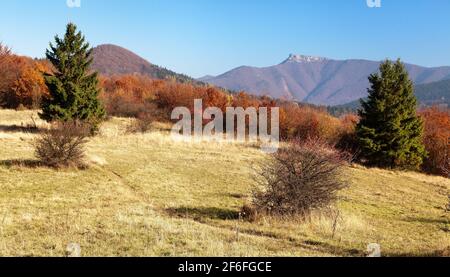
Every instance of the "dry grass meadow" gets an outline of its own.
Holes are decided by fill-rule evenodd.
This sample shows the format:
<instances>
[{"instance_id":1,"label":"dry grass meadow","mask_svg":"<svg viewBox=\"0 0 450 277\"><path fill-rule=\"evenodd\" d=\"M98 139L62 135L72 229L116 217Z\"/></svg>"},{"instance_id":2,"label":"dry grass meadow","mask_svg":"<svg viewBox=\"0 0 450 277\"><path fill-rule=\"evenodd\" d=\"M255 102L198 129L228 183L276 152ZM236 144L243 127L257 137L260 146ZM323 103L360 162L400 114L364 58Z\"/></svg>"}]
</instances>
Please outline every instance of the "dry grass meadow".
<instances>
[{"instance_id":1,"label":"dry grass meadow","mask_svg":"<svg viewBox=\"0 0 450 277\"><path fill-rule=\"evenodd\" d=\"M126 134L125 130L131 120L114 118L103 124L100 135L90 140L87 149L89 168L84 170L67 169L59 170L31 166L34 158L31 143L36 134L30 133L23 127L32 122L31 116L37 117L34 111L0 110L0 256L64 256L66 245L74 241L82 246L82 256L364 256L368 243L380 243L384 256L422 256L447 254L450 246L450 215L445 209L450 188L450 180L411 172L396 172L352 166L346 170L351 185L343 192L337 206L340 212L334 229L335 218L317 213L309 221L264 218L255 223L245 222L239 218L239 209L248 200L255 185L254 171L258 164L268 158L253 145L222 143L196 143L174 142L162 125L155 126L155 130L146 134Z\"/></svg>"}]
</instances>

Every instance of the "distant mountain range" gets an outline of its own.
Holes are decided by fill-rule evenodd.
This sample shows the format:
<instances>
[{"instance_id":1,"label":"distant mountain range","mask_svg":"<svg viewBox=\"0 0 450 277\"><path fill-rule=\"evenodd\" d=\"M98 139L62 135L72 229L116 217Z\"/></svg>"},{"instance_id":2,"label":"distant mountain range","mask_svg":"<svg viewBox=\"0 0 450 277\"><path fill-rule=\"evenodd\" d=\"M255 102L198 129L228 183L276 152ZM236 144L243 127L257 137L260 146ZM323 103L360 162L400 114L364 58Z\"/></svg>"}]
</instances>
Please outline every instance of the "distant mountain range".
<instances>
[{"instance_id":1,"label":"distant mountain range","mask_svg":"<svg viewBox=\"0 0 450 277\"><path fill-rule=\"evenodd\" d=\"M91 67L94 70L104 75L111 76L111 75L132 74L140 74L149 76L158 79L166 79L173 78L180 82L198 82L187 75L177 73L162 67L152 64L136 54L126 49L119 46L107 44L97 46L93 50L93 63Z\"/></svg>"},{"instance_id":2,"label":"distant mountain range","mask_svg":"<svg viewBox=\"0 0 450 277\"><path fill-rule=\"evenodd\" d=\"M216 85L230 90L239 91L243 90L256 95L267 95L275 98L305 102L318 105L326 105L333 106L348 103L367 96L368 76L378 70L380 62L365 60L334 60L326 58L291 54L287 59L278 65L261 68L246 66L239 67L216 77L208 76L198 79L204 82ZM412 80L417 84L425 84L450 79L450 67L442 67L430 68L409 64L405 64Z\"/></svg>"},{"instance_id":3,"label":"distant mountain range","mask_svg":"<svg viewBox=\"0 0 450 277\"><path fill-rule=\"evenodd\" d=\"M209 83L233 91L239 91L243 90L256 95L268 95L274 98L298 101L319 105L338 106L346 109L357 107L360 99L367 97L367 89L369 85L367 77L378 70L379 62L363 60L348 60L340 61L320 57L293 55L278 65L262 68L244 66L232 70L219 76L206 76L197 80L190 77L153 64L127 49L114 45L106 44L97 46L93 50L93 69L104 75L137 74L142 74L158 79L167 79L172 78L180 82L193 82L199 84ZM413 81L417 84L416 91L419 101L423 104L440 104L447 103L450 107L450 67L427 68L415 65L407 64L407 68Z\"/></svg>"}]
</instances>

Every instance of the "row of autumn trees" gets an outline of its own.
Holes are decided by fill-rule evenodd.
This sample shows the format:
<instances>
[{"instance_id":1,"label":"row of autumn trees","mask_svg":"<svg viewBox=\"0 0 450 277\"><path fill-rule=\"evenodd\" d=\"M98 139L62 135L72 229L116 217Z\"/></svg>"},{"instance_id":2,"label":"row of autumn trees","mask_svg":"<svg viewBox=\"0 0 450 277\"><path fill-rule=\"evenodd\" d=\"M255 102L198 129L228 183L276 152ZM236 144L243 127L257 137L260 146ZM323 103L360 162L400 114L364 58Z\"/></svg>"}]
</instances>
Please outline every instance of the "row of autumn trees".
<instances>
[{"instance_id":1,"label":"row of autumn trees","mask_svg":"<svg viewBox=\"0 0 450 277\"><path fill-rule=\"evenodd\" d=\"M91 50L81 33L77 31L75 25L69 23L64 38L55 37L55 42L46 53L47 60L35 60L14 55L5 46L0 46L0 106L8 108L42 108L41 117L48 121L60 120L65 121L73 119L99 123L106 115L134 117L156 120L168 120L173 108L181 106L193 109L194 99L203 99L203 107L220 107L223 111L227 107L280 107L280 132L283 140L317 138L342 150L351 151L363 162L370 165L393 168L421 168L431 173L444 174L450 169L450 117L448 111L432 108L416 112L417 103L413 91L413 86L401 61L394 63L387 61L380 66L380 72L369 77L370 84L369 97L358 115L348 114L338 118L331 116L325 109L283 101L277 101L264 97L255 97L245 93L230 94L219 88L208 86L201 86L188 83L178 83L172 80L156 80L142 75L101 76L89 71Z\"/></svg>"},{"instance_id":2,"label":"row of autumn trees","mask_svg":"<svg viewBox=\"0 0 450 277\"><path fill-rule=\"evenodd\" d=\"M43 72L51 72L51 67L48 61L44 60L34 60L30 58L12 54L10 49L0 43L0 106L7 108L18 108L23 107L32 108L36 108L40 107L40 101L44 95L48 93L47 87L44 81Z\"/></svg>"}]
</instances>

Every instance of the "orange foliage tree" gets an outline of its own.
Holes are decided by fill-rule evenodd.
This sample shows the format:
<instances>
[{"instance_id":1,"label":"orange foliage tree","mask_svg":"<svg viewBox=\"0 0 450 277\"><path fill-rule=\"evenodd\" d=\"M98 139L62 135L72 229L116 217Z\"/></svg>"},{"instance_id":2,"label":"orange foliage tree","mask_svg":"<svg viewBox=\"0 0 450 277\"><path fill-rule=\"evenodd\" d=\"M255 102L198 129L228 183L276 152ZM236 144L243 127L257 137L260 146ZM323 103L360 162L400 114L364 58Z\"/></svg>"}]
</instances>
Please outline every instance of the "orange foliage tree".
<instances>
[{"instance_id":1,"label":"orange foliage tree","mask_svg":"<svg viewBox=\"0 0 450 277\"><path fill-rule=\"evenodd\" d=\"M232 106L235 107L242 107L245 109L249 107L253 107L258 108L260 104L260 102L257 98L246 93L242 91L237 94L233 96L232 101Z\"/></svg>"},{"instance_id":2,"label":"orange foliage tree","mask_svg":"<svg viewBox=\"0 0 450 277\"><path fill-rule=\"evenodd\" d=\"M229 107L231 103L231 97L222 91L215 87L208 87L204 93L203 98L202 96L203 102L203 107L215 107L219 108L224 112L226 111L226 107Z\"/></svg>"},{"instance_id":3,"label":"orange foliage tree","mask_svg":"<svg viewBox=\"0 0 450 277\"><path fill-rule=\"evenodd\" d=\"M15 81L11 89L13 97L15 98L15 102L17 106L22 105L28 108L32 108L36 109L40 107L41 98L46 94L48 94L47 86L45 84L43 76L43 72L48 72L50 69L46 63L34 61L20 57L19 60L24 60L19 62L22 66L21 65L19 76Z\"/></svg>"},{"instance_id":4,"label":"orange foliage tree","mask_svg":"<svg viewBox=\"0 0 450 277\"><path fill-rule=\"evenodd\" d=\"M425 127L423 141L429 156L424 160L423 168L426 172L436 174L447 174L450 170L450 110L444 110L434 107L420 111L420 116L424 119Z\"/></svg>"},{"instance_id":5,"label":"orange foliage tree","mask_svg":"<svg viewBox=\"0 0 450 277\"><path fill-rule=\"evenodd\" d=\"M9 94L8 94L17 74L16 66L13 61L13 56L10 49L6 46L0 43L0 106L6 107L9 99Z\"/></svg>"},{"instance_id":6,"label":"orange foliage tree","mask_svg":"<svg viewBox=\"0 0 450 277\"><path fill-rule=\"evenodd\" d=\"M164 83L164 81L157 80L153 80L147 77L139 75L122 75L120 76L106 77L104 76L100 78L100 85L103 89L100 97L104 103L106 110L109 115L124 116L135 116L151 108L150 102L154 100L156 93Z\"/></svg>"},{"instance_id":7,"label":"orange foliage tree","mask_svg":"<svg viewBox=\"0 0 450 277\"><path fill-rule=\"evenodd\" d=\"M0 45L0 105L7 108L15 108L22 106L29 108L38 108L41 97L47 92L42 73L50 71L50 68L45 61L36 61L27 57L13 55L7 47Z\"/></svg>"},{"instance_id":8,"label":"orange foliage tree","mask_svg":"<svg viewBox=\"0 0 450 277\"><path fill-rule=\"evenodd\" d=\"M283 139L301 139L299 140L315 139L319 138L331 144L336 144L338 140L340 132L341 124L340 120L328 114L327 112L320 109L307 106L299 106L298 104L288 103L281 107L280 116L280 132Z\"/></svg>"},{"instance_id":9,"label":"orange foliage tree","mask_svg":"<svg viewBox=\"0 0 450 277\"><path fill-rule=\"evenodd\" d=\"M359 121L359 117L355 114L349 114L345 114L340 117L340 122L339 135L337 141L336 147L340 150L349 152L355 156L358 156L359 148L357 140L356 130L356 126Z\"/></svg>"}]
</instances>

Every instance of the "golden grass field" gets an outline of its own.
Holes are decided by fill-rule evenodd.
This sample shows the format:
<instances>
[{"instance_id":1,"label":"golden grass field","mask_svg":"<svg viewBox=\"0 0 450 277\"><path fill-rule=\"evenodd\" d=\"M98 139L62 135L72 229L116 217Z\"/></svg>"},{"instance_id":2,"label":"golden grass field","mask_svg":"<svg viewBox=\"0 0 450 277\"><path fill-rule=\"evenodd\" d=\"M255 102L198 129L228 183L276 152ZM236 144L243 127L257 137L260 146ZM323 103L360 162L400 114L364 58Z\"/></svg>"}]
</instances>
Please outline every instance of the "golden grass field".
<instances>
[{"instance_id":1,"label":"golden grass field","mask_svg":"<svg viewBox=\"0 0 450 277\"><path fill-rule=\"evenodd\" d=\"M224 143L196 143L176 142L160 127L148 134L126 134L125 129L131 120L114 118L103 124L100 135L90 140L87 149L89 168L84 170L69 169L59 170L27 166L21 162L34 159L31 142L36 135L25 132L21 127L32 122L31 116L37 117L34 111L0 110L0 256L64 256L67 243L80 243L83 256L364 256L368 243L380 243L384 256L422 256L447 254L450 246L450 215L445 209L450 188L450 180L411 172L398 172L352 166L345 171L351 185L343 192L337 206L341 212L333 235L333 218L315 213L310 221L264 218L255 223L245 222L239 219L238 213L242 205L248 201L255 183L254 174L256 166L269 157L252 145Z\"/></svg>"}]
</instances>

